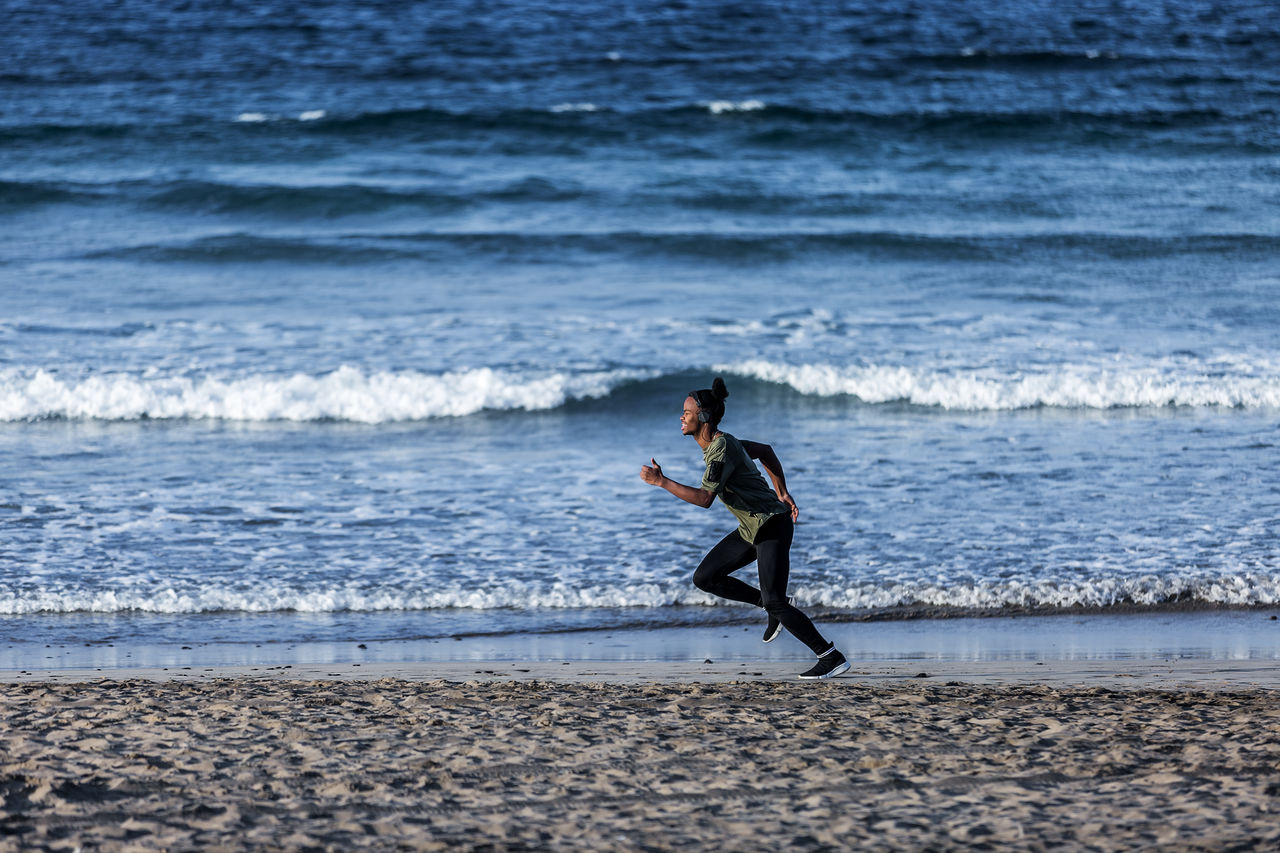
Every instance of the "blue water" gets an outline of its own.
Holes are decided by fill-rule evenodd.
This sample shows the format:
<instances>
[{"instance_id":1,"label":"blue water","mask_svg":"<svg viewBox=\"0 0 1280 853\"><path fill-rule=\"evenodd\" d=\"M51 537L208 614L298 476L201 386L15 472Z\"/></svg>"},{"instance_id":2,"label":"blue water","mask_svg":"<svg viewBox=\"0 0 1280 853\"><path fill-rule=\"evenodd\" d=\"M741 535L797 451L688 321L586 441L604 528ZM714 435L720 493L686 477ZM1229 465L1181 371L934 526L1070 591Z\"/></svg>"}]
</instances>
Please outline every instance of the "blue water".
<instances>
[{"instance_id":1,"label":"blue water","mask_svg":"<svg viewBox=\"0 0 1280 853\"><path fill-rule=\"evenodd\" d=\"M1280 273L1280 28L1260 6L1206 2L1128 3L649 3L195 4L0 4L0 359L0 640L10 644L346 641L752 620L759 614L716 602L691 587L692 567L734 521L721 507L701 512L641 483L638 467L655 455L671 477L696 482L701 454L676 423L684 393L723 374L731 392L725 430L776 446L801 509L791 594L828 621L887 611L926 615L1280 604Z\"/></svg>"}]
</instances>

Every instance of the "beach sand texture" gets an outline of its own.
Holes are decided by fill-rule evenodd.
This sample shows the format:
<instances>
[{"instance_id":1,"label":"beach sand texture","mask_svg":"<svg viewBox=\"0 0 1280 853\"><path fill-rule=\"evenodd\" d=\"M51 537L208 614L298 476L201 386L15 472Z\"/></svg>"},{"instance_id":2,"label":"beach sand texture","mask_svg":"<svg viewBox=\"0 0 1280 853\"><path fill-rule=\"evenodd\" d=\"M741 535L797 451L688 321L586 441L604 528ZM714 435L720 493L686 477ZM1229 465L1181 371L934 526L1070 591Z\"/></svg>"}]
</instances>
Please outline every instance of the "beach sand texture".
<instances>
[{"instance_id":1,"label":"beach sand texture","mask_svg":"<svg viewBox=\"0 0 1280 853\"><path fill-rule=\"evenodd\" d=\"M1271 690L1158 690L1022 685L729 682L679 684L458 681L298 681L218 678L196 683L142 680L0 684L0 850L566 850L1105 849L1252 849L1280 847L1280 704Z\"/></svg>"}]
</instances>

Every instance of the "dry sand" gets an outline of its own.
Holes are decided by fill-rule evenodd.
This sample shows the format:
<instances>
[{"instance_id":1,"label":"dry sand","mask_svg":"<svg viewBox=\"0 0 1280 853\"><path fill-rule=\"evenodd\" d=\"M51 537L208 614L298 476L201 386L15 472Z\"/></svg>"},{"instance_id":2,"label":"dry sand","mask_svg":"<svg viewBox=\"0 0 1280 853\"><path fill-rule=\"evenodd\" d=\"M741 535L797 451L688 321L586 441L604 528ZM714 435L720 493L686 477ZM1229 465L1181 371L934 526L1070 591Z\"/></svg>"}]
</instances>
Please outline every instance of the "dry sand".
<instances>
[{"instance_id":1,"label":"dry sand","mask_svg":"<svg viewBox=\"0 0 1280 853\"><path fill-rule=\"evenodd\" d=\"M456 665L442 677L425 665L392 680L383 671L318 674L279 669L118 673L112 680L54 682L46 672L0 686L0 850L487 850L1192 849L1280 849L1280 706L1273 685L1275 664L1244 665L1225 675L1193 664L1176 673L1152 664L1047 667L954 665L918 679L899 665L815 685L787 679L782 667L612 665L593 682L590 665ZM1171 690L1147 687L1153 680L1179 681Z\"/></svg>"}]
</instances>

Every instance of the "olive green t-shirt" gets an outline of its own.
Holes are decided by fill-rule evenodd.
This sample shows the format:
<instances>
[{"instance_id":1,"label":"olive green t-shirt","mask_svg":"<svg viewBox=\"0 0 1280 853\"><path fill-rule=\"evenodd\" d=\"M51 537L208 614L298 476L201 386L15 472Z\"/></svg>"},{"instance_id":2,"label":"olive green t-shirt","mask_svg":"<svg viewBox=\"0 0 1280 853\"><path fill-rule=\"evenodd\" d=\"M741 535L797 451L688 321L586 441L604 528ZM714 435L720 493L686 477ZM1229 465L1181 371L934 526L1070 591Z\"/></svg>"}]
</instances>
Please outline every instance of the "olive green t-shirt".
<instances>
[{"instance_id":1,"label":"olive green t-shirt","mask_svg":"<svg viewBox=\"0 0 1280 853\"><path fill-rule=\"evenodd\" d=\"M754 543L757 534L766 521L779 514L789 514L790 510L776 495L738 440L728 433L719 433L704 450L705 471L701 487L714 492L739 521L738 533L749 543Z\"/></svg>"}]
</instances>

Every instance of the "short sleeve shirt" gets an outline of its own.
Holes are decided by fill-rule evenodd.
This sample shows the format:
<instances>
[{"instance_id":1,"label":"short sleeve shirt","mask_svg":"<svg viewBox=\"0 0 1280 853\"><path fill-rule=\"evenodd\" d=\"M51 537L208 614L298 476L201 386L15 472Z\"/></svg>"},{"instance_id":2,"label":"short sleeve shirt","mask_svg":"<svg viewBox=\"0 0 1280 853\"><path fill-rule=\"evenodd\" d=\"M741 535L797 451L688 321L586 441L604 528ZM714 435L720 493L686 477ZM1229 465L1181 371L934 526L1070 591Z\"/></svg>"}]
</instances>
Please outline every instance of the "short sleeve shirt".
<instances>
[{"instance_id":1,"label":"short sleeve shirt","mask_svg":"<svg viewBox=\"0 0 1280 853\"><path fill-rule=\"evenodd\" d=\"M748 543L754 543L757 534L766 521L780 514L789 514L790 510L776 495L738 440L728 433L719 433L704 450L705 471L701 487L716 494L739 522L738 532Z\"/></svg>"}]
</instances>

